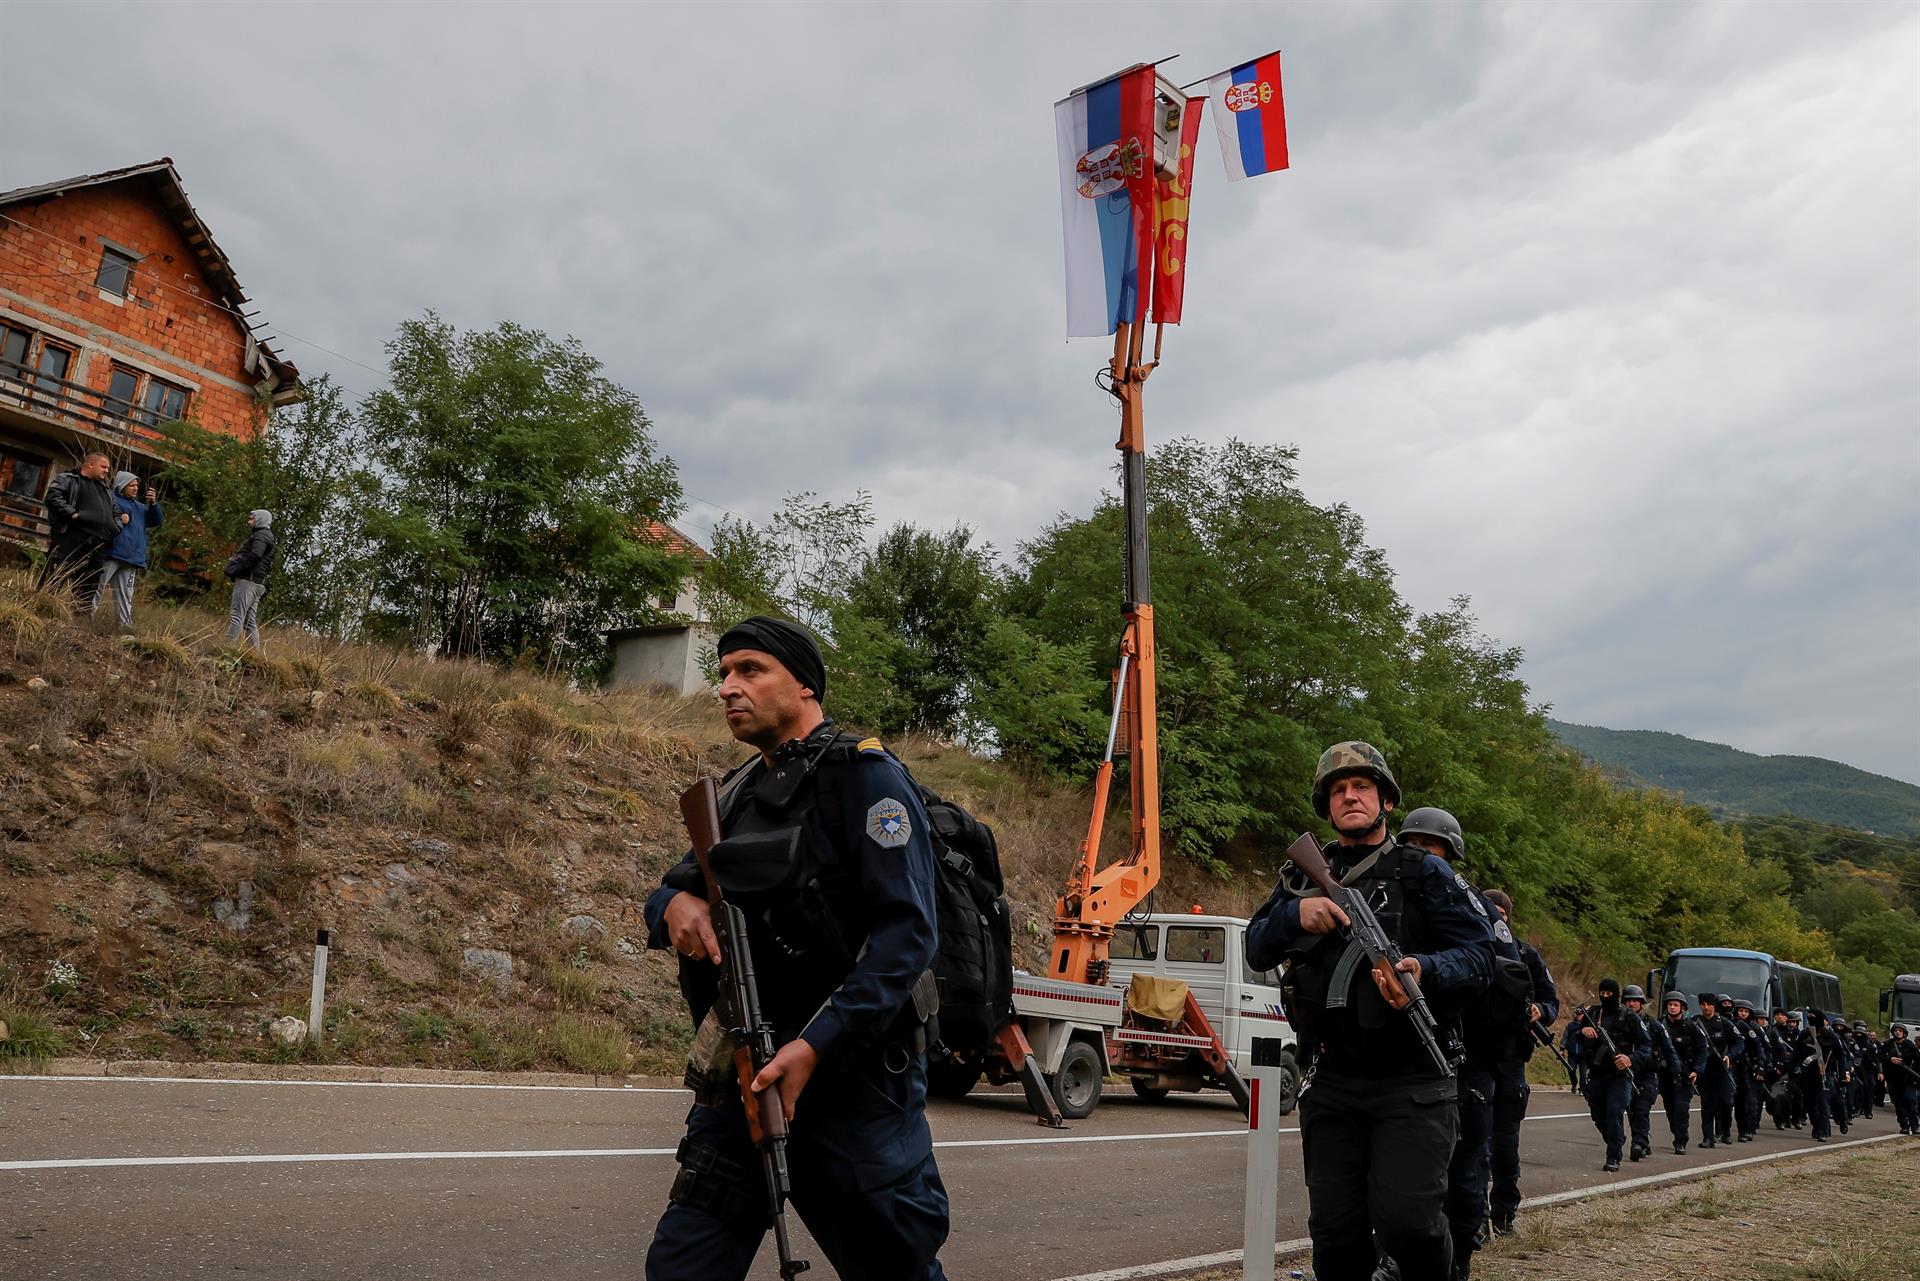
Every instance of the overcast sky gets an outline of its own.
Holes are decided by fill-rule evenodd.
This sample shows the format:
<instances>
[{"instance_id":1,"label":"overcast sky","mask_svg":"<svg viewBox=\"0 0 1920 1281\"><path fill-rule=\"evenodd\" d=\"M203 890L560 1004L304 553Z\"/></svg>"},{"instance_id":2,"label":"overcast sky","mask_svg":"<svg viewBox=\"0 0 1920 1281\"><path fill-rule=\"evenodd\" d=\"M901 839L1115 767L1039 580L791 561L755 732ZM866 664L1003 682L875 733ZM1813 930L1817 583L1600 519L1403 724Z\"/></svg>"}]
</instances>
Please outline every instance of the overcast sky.
<instances>
[{"instance_id":1,"label":"overcast sky","mask_svg":"<svg viewBox=\"0 0 1920 1281\"><path fill-rule=\"evenodd\" d=\"M698 535L726 508L762 520L789 490L872 491L882 520L969 524L1008 553L1059 511L1084 512L1108 479L1115 418L1091 381L1108 343L1066 339L1052 101L1111 69L1173 53L1181 83L1281 46L1293 169L1229 186L1208 128L1194 186L1187 320L1149 389L1148 435L1295 443L1310 497L1354 506L1417 609L1466 593L1493 637L1525 648L1531 688L1564 720L1681 732L1765 753L1814 753L1920 783L1920 11L1914 4L1397 4L468 6L16 4L5 21L7 102L0 189L168 156L291 360L365 393L396 323L431 306L464 328L510 319L582 339L644 403L693 500L684 523Z\"/></svg>"}]
</instances>

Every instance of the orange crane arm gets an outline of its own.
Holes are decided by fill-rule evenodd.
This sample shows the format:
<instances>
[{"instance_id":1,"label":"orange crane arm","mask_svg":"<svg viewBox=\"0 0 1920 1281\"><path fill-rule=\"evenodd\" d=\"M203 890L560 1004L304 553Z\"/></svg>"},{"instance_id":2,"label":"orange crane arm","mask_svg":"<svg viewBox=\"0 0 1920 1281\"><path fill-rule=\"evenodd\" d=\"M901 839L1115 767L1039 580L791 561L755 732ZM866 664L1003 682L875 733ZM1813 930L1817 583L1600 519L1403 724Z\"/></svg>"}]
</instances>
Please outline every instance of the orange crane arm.
<instances>
[{"instance_id":1,"label":"orange crane arm","mask_svg":"<svg viewBox=\"0 0 1920 1281\"><path fill-rule=\"evenodd\" d=\"M1153 363L1141 363L1144 329L1129 322L1118 325L1110 367L1114 391L1121 403L1121 432L1116 447L1123 455L1126 602L1113 709L1106 751L1095 778L1093 810L1087 835L1056 906L1050 976L1071 981L1105 984L1110 940L1116 924L1139 907L1159 881L1161 857L1154 630L1149 573L1143 411L1143 384L1159 362L1160 339L1157 334ZM1096 871L1116 747L1130 758L1132 838L1127 855Z\"/></svg>"}]
</instances>

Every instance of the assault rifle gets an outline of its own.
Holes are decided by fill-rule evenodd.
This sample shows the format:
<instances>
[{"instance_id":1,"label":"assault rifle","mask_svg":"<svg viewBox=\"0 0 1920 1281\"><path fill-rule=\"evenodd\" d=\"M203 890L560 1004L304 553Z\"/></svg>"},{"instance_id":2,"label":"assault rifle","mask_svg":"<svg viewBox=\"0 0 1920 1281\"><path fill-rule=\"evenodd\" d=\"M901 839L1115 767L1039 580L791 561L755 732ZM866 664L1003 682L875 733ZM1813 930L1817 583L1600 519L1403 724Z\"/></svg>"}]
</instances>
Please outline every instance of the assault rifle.
<instances>
[{"instance_id":1,"label":"assault rifle","mask_svg":"<svg viewBox=\"0 0 1920 1281\"><path fill-rule=\"evenodd\" d=\"M1400 1002L1430 1057L1448 1079L1456 1075L1452 1063L1438 1041L1439 1025L1415 978L1395 969L1404 956L1363 896L1335 879L1317 841L1309 834L1302 834L1284 853L1348 918L1349 953L1336 969L1328 1005L1344 1004L1347 980L1356 958L1363 954L1384 987L1390 1006Z\"/></svg>"},{"instance_id":2,"label":"assault rifle","mask_svg":"<svg viewBox=\"0 0 1920 1281\"><path fill-rule=\"evenodd\" d=\"M1533 1039L1549 1050L1569 1076L1569 1089L1578 1089L1577 1071L1561 1052L1551 1034L1536 1021L1528 1020L1526 1026Z\"/></svg>"},{"instance_id":3,"label":"assault rifle","mask_svg":"<svg viewBox=\"0 0 1920 1281\"><path fill-rule=\"evenodd\" d=\"M776 1054L773 1026L761 1007L744 913L725 898L712 870L709 852L721 839L716 788L711 778L704 778L681 795L680 805L711 908L712 926L721 951L721 975L713 1013L734 1045L733 1059L750 1138L761 1154L767 1201L776 1241L781 1279L788 1281L809 1269L809 1262L793 1258L786 1218L786 1204L793 1191L787 1159L788 1126L777 1086L756 1094L750 1083Z\"/></svg>"}]
</instances>

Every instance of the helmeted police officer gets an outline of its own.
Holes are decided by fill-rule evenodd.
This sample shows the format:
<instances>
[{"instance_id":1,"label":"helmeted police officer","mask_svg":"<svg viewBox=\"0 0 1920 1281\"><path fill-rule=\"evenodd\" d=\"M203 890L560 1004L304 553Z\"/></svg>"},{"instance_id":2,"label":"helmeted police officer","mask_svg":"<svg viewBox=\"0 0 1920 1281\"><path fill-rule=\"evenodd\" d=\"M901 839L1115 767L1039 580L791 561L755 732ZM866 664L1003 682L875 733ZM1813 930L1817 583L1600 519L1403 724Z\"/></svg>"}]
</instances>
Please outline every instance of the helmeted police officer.
<instances>
[{"instance_id":1,"label":"helmeted police officer","mask_svg":"<svg viewBox=\"0 0 1920 1281\"><path fill-rule=\"evenodd\" d=\"M1802 1123L1799 1101L1799 1092L1791 1060L1793 1040L1797 1032L1794 1013L1784 1008L1773 1011L1769 1047L1770 1059L1768 1100L1767 1107L1777 1130L1800 1127Z\"/></svg>"},{"instance_id":2,"label":"helmeted police officer","mask_svg":"<svg viewBox=\"0 0 1920 1281\"><path fill-rule=\"evenodd\" d=\"M1706 1071L1700 1082L1702 1137L1702 1149L1732 1142L1733 1114L1737 1080L1745 1050L1745 1041L1730 1020L1720 1015L1720 994L1708 992L1699 994L1699 1025L1708 1041Z\"/></svg>"},{"instance_id":3,"label":"helmeted police officer","mask_svg":"<svg viewBox=\"0 0 1920 1281\"><path fill-rule=\"evenodd\" d=\"M1920 1134L1920 1060L1915 1057L1915 1049L1904 1024L1895 1023L1881 1046L1881 1066L1900 1127L1900 1133L1904 1135Z\"/></svg>"},{"instance_id":4,"label":"helmeted police officer","mask_svg":"<svg viewBox=\"0 0 1920 1281\"><path fill-rule=\"evenodd\" d=\"M1479 889L1468 882L1465 888L1494 927L1496 960L1485 1003L1474 1002L1462 1010L1460 1028L1465 1054L1458 1072L1459 1127L1447 1174L1446 1212L1452 1237L1454 1277L1469 1277L1471 1257L1486 1241L1492 1103L1495 1091L1494 1070L1512 1025L1524 1018L1532 981L1506 920ZM1450 812L1432 806L1411 810L1400 826L1399 840L1444 859L1459 877L1464 877L1465 839L1460 823Z\"/></svg>"},{"instance_id":5,"label":"helmeted police officer","mask_svg":"<svg viewBox=\"0 0 1920 1281\"><path fill-rule=\"evenodd\" d=\"M1744 1066L1739 1075L1737 1094L1737 1120L1739 1142L1752 1142L1758 1129L1770 1060L1767 1038L1762 1027L1755 1019L1755 1008L1746 998L1733 1000L1733 1015L1736 1028L1743 1036L1746 1046Z\"/></svg>"},{"instance_id":6,"label":"helmeted police officer","mask_svg":"<svg viewBox=\"0 0 1920 1281\"><path fill-rule=\"evenodd\" d=\"M1676 1156L1684 1154L1689 1142L1691 1101L1707 1065L1708 1039L1700 1024L1688 1014L1688 999L1680 992L1669 992L1664 996L1662 1027L1674 1052L1671 1066L1661 1072L1661 1092ZM1703 1138L1709 1134L1703 1121Z\"/></svg>"},{"instance_id":7,"label":"helmeted police officer","mask_svg":"<svg viewBox=\"0 0 1920 1281\"><path fill-rule=\"evenodd\" d=\"M1299 1105L1315 1275L1322 1281L1370 1281L1383 1252L1396 1261L1404 1281L1444 1281L1452 1273L1452 1248L1445 1211L1446 1173L1457 1130L1457 1083L1432 1062L1406 1015L1388 1006L1382 977L1343 961L1353 943L1339 932L1347 915L1302 878L1286 873L1247 927L1247 965L1262 970L1287 962L1287 1003L1309 1063ZM1481 904L1442 859L1390 839L1385 821L1401 794L1381 752L1364 742L1342 742L1322 753L1311 790L1314 809L1338 834L1325 851L1333 875L1362 893L1405 955L1398 968L1418 979L1441 1026L1442 1045L1457 1040L1458 1007L1486 992L1494 956L1494 930ZM1347 979L1343 990L1333 991L1336 972Z\"/></svg>"},{"instance_id":8,"label":"helmeted police officer","mask_svg":"<svg viewBox=\"0 0 1920 1281\"><path fill-rule=\"evenodd\" d=\"M1856 1063L1863 1066L1854 1072L1853 1089L1854 1113L1865 1120L1873 1117L1875 1076L1879 1059L1878 1047L1865 1020L1856 1019L1853 1024L1853 1049Z\"/></svg>"},{"instance_id":9,"label":"helmeted police officer","mask_svg":"<svg viewBox=\"0 0 1920 1281\"><path fill-rule=\"evenodd\" d=\"M1588 1010L1588 1025L1579 1031L1589 1067L1588 1098L1591 1118L1605 1142L1604 1171L1618 1171L1626 1139L1625 1115L1630 1103L1634 1076L1651 1058L1651 1040L1644 1021L1623 1006L1618 980L1603 978L1597 986L1598 1004Z\"/></svg>"},{"instance_id":10,"label":"helmeted police officer","mask_svg":"<svg viewBox=\"0 0 1920 1281\"><path fill-rule=\"evenodd\" d=\"M840 732L820 710L826 679L820 652L807 630L782 620L755 617L728 630L718 642L725 716L733 736L761 753L728 776L721 793L722 829L728 838L766 834L794 865L779 880L792 891L764 903L743 902L761 993L781 1048L753 1081L754 1090L776 1089L789 1116L792 1205L842 1277L937 1281L945 1275L935 1257L948 1232L948 1199L934 1160L926 1116L923 1015L916 999L936 947L935 870L927 817L912 779L878 742ZM645 1261L647 1281L718 1281L745 1276L771 1222L738 1088L692 1107L678 1155L681 1168ZM670 870L645 906L651 946L681 953L681 985L698 1028L713 1004L720 951L692 855Z\"/></svg>"},{"instance_id":11,"label":"helmeted police officer","mask_svg":"<svg viewBox=\"0 0 1920 1281\"><path fill-rule=\"evenodd\" d=\"M1634 1069L1629 1108L1629 1126L1631 1139L1630 1160L1643 1160L1651 1151L1651 1107L1660 1090L1659 1083L1661 1076L1677 1068L1677 1052L1662 1023L1651 1018L1645 1008L1647 995L1639 985L1629 984L1621 995L1623 1003L1631 1014L1646 1024L1651 1049L1645 1062Z\"/></svg>"},{"instance_id":12,"label":"helmeted police officer","mask_svg":"<svg viewBox=\"0 0 1920 1281\"><path fill-rule=\"evenodd\" d=\"M1521 1198L1519 1188L1519 1136L1531 1093L1525 1070L1537 1044L1527 1025L1538 1024L1544 1032L1558 1018L1559 1004L1556 983L1541 954L1516 932L1513 937L1531 977L1531 997L1518 1026L1508 1028L1493 1069L1495 1091L1491 1122L1489 1220L1494 1233L1511 1234ZM1513 902L1503 890L1488 890L1485 897L1512 931Z\"/></svg>"}]
</instances>

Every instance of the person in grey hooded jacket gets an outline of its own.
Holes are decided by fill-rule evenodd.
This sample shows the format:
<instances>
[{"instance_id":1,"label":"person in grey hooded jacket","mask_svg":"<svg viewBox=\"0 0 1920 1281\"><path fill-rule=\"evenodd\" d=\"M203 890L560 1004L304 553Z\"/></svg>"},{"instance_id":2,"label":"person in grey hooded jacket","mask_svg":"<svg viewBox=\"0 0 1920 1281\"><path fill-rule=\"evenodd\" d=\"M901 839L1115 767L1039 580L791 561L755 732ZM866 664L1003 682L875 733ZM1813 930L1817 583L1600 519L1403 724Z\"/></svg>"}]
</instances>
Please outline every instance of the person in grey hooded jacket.
<instances>
[{"instance_id":1,"label":"person in grey hooded jacket","mask_svg":"<svg viewBox=\"0 0 1920 1281\"><path fill-rule=\"evenodd\" d=\"M272 571L276 542L272 529L272 512L256 508L249 516L250 532L241 547L226 563L225 572L234 583L226 641L233 642L243 635L256 650L263 649L258 620L259 605Z\"/></svg>"}]
</instances>

